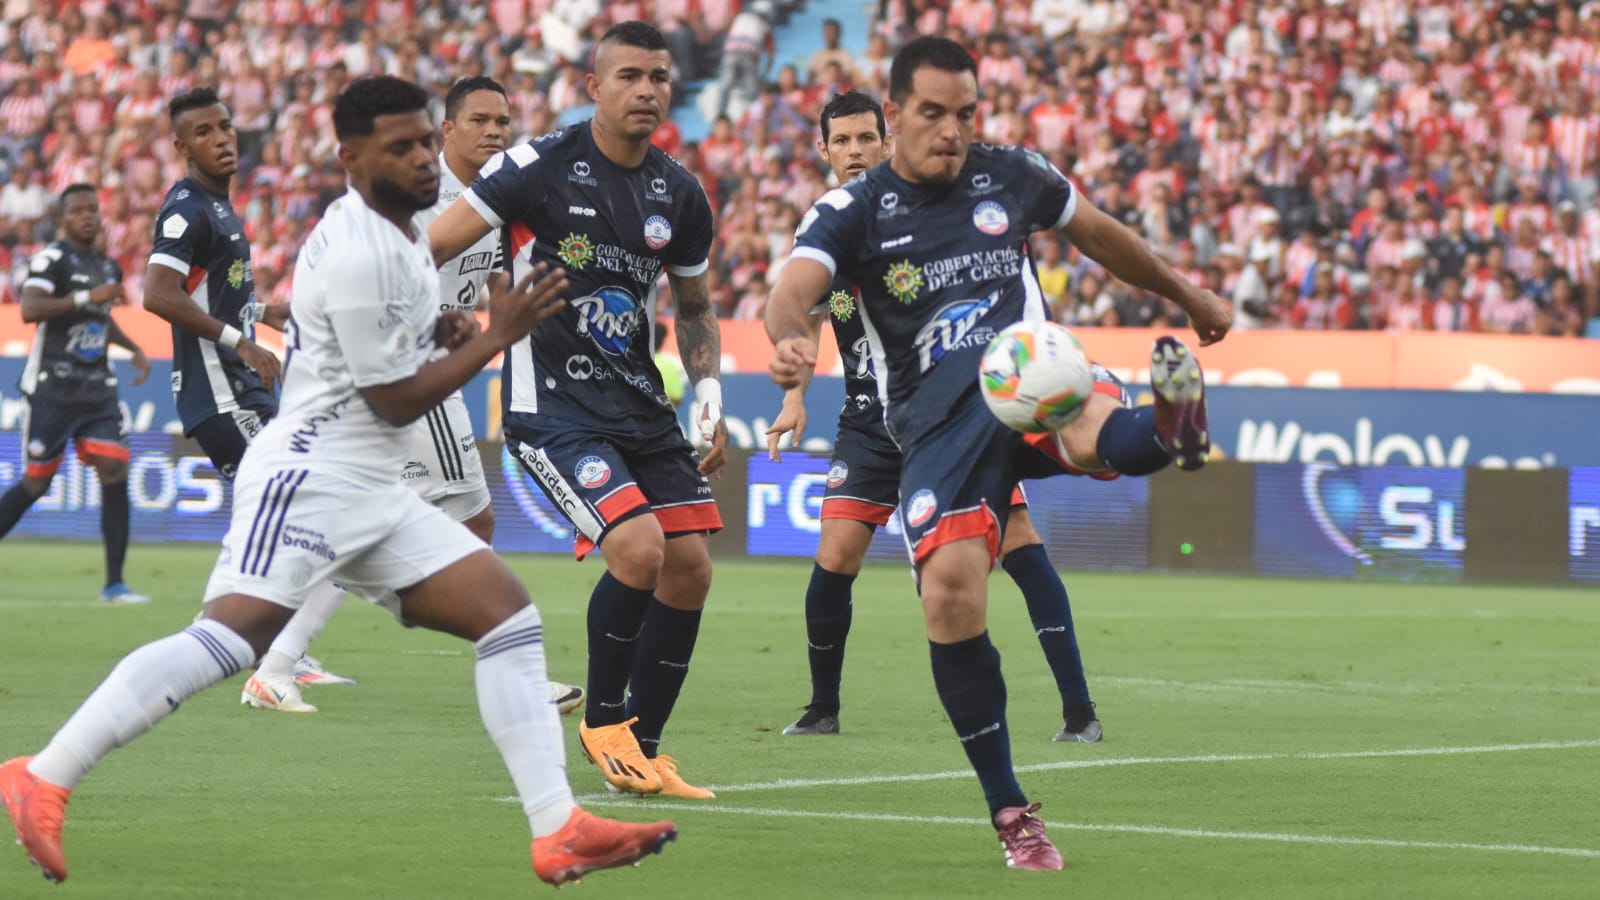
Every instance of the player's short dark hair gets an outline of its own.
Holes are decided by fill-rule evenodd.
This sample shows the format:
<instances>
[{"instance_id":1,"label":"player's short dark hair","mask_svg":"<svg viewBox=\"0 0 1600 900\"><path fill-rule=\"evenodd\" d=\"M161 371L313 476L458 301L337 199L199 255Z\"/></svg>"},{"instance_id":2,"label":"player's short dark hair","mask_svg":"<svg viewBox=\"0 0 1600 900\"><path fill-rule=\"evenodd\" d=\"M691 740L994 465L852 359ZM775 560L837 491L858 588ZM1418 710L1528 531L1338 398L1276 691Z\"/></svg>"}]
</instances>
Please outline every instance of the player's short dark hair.
<instances>
[{"instance_id":1,"label":"player's short dark hair","mask_svg":"<svg viewBox=\"0 0 1600 900\"><path fill-rule=\"evenodd\" d=\"M505 89L495 78L484 76L474 76L461 79L455 82L446 94L444 116L445 120L454 121L467 96L478 91L493 91L510 100Z\"/></svg>"},{"instance_id":2,"label":"player's short dark hair","mask_svg":"<svg viewBox=\"0 0 1600 900\"><path fill-rule=\"evenodd\" d=\"M881 105L869 95L858 89L853 89L840 93L835 93L823 108L819 117L819 121L824 143L830 140L830 119L870 112L875 115L880 140L886 136L886 124Z\"/></svg>"},{"instance_id":3,"label":"player's short dark hair","mask_svg":"<svg viewBox=\"0 0 1600 900\"><path fill-rule=\"evenodd\" d=\"M832 27L842 32L842 25L839 19L830 17L825 19L822 24L824 28L831 26Z\"/></svg>"},{"instance_id":4,"label":"player's short dark hair","mask_svg":"<svg viewBox=\"0 0 1600 900\"><path fill-rule=\"evenodd\" d=\"M970 72L977 78L977 66L971 55L958 42L938 36L923 36L912 40L901 48L896 54L891 65L889 81L889 97L897 103L902 102L912 91L915 72L923 67L931 67L945 72L954 73Z\"/></svg>"},{"instance_id":5,"label":"player's short dark hair","mask_svg":"<svg viewBox=\"0 0 1600 900\"><path fill-rule=\"evenodd\" d=\"M171 99L168 104L169 119L174 125L182 113L224 103L213 88L203 86L194 88Z\"/></svg>"},{"instance_id":6,"label":"player's short dark hair","mask_svg":"<svg viewBox=\"0 0 1600 900\"><path fill-rule=\"evenodd\" d=\"M380 116L403 114L426 110L430 99L426 90L411 82L391 75L361 77L348 85L338 96L333 111L333 122L337 139L343 141L350 138L370 136L374 131L376 118Z\"/></svg>"},{"instance_id":7,"label":"player's short dark hair","mask_svg":"<svg viewBox=\"0 0 1600 900\"><path fill-rule=\"evenodd\" d=\"M98 199L99 190L95 185L84 182L76 182L66 186L59 194L59 201L62 207L65 207L68 198L74 194L81 193L89 193L93 195Z\"/></svg>"},{"instance_id":8,"label":"player's short dark hair","mask_svg":"<svg viewBox=\"0 0 1600 900\"><path fill-rule=\"evenodd\" d=\"M636 20L629 20L612 25L602 36L596 46L614 43L649 51L662 51L669 49L662 32L651 24Z\"/></svg>"}]
</instances>

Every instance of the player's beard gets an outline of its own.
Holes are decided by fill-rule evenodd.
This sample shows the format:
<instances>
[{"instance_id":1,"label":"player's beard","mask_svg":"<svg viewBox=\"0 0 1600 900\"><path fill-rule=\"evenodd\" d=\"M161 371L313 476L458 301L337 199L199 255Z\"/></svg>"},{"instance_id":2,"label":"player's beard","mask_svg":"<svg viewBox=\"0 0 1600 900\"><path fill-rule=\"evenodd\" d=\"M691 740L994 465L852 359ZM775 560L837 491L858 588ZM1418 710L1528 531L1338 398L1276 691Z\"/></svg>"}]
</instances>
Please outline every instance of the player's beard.
<instances>
[{"instance_id":1,"label":"player's beard","mask_svg":"<svg viewBox=\"0 0 1600 900\"><path fill-rule=\"evenodd\" d=\"M437 204L439 189L437 179L432 188L422 193L408 190L396 182L388 179L374 178L371 183L370 188L373 197L380 205L399 207L413 213L428 209Z\"/></svg>"}]
</instances>

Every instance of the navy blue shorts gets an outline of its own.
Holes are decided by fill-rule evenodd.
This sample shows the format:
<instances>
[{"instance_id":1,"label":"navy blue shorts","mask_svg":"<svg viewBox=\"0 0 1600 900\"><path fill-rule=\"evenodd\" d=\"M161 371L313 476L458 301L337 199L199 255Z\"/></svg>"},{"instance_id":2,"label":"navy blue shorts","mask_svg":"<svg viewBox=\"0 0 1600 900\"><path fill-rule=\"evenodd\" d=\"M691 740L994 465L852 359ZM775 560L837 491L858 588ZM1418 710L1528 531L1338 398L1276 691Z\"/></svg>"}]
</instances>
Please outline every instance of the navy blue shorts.
<instances>
[{"instance_id":1,"label":"navy blue shorts","mask_svg":"<svg viewBox=\"0 0 1600 900\"><path fill-rule=\"evenodd\" d=\"M223 480L233 482L238 466L249 443L272 416L274 411L270 408L256 409L244 409L218 414L203 421L189 432L189 436L197 442Z\"/></svg>"},{"instance_id":2,"label":"navy blue shorts","mask_svg":"<svg viewBox=\"0 0 1600 900\"><path fill-rule=\"evenodd\" d=\"M128 461L130 456L123 432L121 411L114 395L108 400L85 402L62 398L59 393L41 385L29 399L23 442L26 456L25 472L28 477L48 479L54 475L61 463L69 440L73 442L78 456L85 461L95 457Z\"/></svg>"},{"instance_id":3,"label":"navy blue shorts","mask_svg":"<svg viewBox=\"0 0 1600 900\"><path fill-rule=\"evenodd\" d=\"M963 539L979 537L987 538L992 562L998 554L1008 509L1026 502L1017 486L1021 480L1062 474L1085 475L1104 481L1120 477L1114 472L1085 472L1071 466L1055 433L1023 434L1005 427L990 413L976 388L964 391L935 427L906 450L900 482L902 525L913 563L919 563L937 547ZM1097 364L1095 389L1127 406L1131 401L1122 383Z\"/></svg>"},{"instance_id":4,"label":"navy blue shorts","mask_svg":"<svg viewBox=\"0 0 1600 900\"><path fill-rule=\"evenodd\" d=\"M723 526L708 480L698 472L699 456L676 428L658 433L625 437L603 433L544 415L512 413L506 417L504 429L508 449L520 462L526 472L578 531L574 553L580 561L600 543L613 526L639 515L654 513L667 537L719 531Z\"/></svg>"},{"instance_id":5,"label":"navy blue shorts","mask_svg":"<svg viewBox=\"0 0 1600 900\"><path fill-rule=\"evenodd\" d=\"M821 519L846 519L880 527L888 523L899 502L901 452L881 424L874 428L841 421L827 478L821 513Z\"/></svg>"}]
</instances>

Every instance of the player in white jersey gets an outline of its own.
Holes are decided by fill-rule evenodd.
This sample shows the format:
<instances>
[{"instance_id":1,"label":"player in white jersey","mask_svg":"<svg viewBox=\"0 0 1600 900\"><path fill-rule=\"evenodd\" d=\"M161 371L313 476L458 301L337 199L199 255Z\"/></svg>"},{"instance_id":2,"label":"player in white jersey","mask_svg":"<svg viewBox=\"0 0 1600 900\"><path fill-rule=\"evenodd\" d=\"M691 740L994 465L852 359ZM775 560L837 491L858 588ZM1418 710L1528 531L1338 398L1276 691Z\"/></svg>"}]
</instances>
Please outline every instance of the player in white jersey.
<instances>
[{"instance_id":1,"label":"player in white jersey","mask_svg":"<svg viewBox=\"0 0 1600 900\"><path fill-rule=\"evenodd\" d=\"M458 389L410 428L408 453L400 475L405 484L468 528L486 543L492 543L495 522L485 475L464 397ZM494 154L505 149L511 129L510 107L503 87L491 78L479 76L458 81L446 95L442 139L439 200L415 217L422 230L465 190L465 186ZM306 667L306 651L343 602L343 592L318 592L308 595L301 610L276 639L242 693L242 702L254 707L289 712L317 712L316 708L302 699L296 680L296 666ZM438 309L473 314L486 288L504 284L499 237L492 233L439 267ZM563 715L583 704L585 693L581 687L551 681L551 696ZM445 355L442 348L435 350L435 358ZM326 675L337 683L349 681Z\"/></svg>"},{"instance_id":2,"label":"player in white jersey","mask_svg":"<svg viewBox=\"0 0 1600 900\"><path fill-rule=\"evenodd\" d=\"M73 786L107 753L144 733L189 697L248 666L289 618L308 584L332 579L371 598L390 598L401 621L472 640L480 714L513 777L532 831L531 861L539 878L557 885L598 869L634 863L677 836L673 824L633 825L596 818L576 806L566 778L562 729L547 692L541 621L521 584L498 557L465 527L400 483L407 428L562 305L565 273L545 266L490 298L490 326L480 333L473 317L437 310L438 280L426 237L412 216L436 202L439 178L426 91L401 79L383 76L357 80L337 98L332 117L352 190L331 206L298 257L280 416L262 430L241 461L231 525L205 593L205 611L190 628L135 650L120 663L41 752L0 764L0 793L24 850L57 882L68 875L60 840L65 807ZM452 352L430 362L436 344Z\"/></svg>"}]
</instances>

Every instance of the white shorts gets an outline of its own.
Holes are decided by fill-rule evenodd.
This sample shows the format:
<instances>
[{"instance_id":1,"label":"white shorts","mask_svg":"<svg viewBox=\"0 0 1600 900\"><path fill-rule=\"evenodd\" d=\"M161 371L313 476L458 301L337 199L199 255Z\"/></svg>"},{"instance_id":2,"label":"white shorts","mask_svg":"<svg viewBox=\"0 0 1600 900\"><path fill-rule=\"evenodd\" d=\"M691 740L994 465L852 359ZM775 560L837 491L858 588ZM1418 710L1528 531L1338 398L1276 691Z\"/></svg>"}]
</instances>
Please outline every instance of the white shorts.
<instances>
[{"instance_id":1,"label":"white shorts","mask_svg":"<svg viewBox=\"0 0 1600 900\"><path fill-rule=\"evenodd\" d=\"M204 595L207 602L231 592L255 597L298 610L310 585L330 580L399 614L395 592L414 585L487 546L462 525L400 484L377 489L338 478L291 467L251 471L236 485L230 526Z\"/></svg>"},{"instance_id":2,"label":"white shorts","mask_svg":"<svg viewBox=\"0 0 1600 900\"><path fill-rule=\"evenodd\" d=\"M462 395L458 390L413 425L409 433L408 461L402 472L402 482L426 500L441 506L457 521L467 520L489 505L490 497L471 421Z\"/></svg>"}]
</instances>

